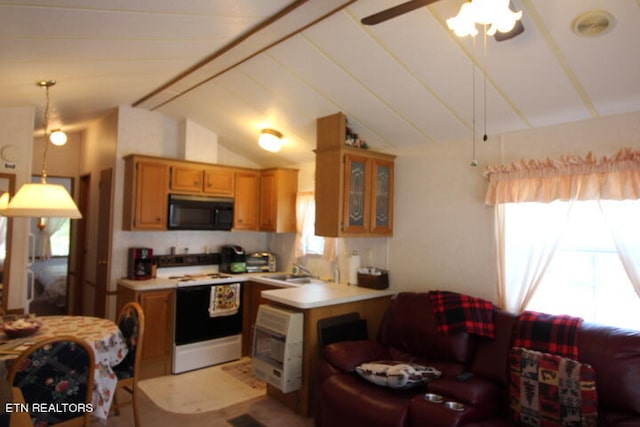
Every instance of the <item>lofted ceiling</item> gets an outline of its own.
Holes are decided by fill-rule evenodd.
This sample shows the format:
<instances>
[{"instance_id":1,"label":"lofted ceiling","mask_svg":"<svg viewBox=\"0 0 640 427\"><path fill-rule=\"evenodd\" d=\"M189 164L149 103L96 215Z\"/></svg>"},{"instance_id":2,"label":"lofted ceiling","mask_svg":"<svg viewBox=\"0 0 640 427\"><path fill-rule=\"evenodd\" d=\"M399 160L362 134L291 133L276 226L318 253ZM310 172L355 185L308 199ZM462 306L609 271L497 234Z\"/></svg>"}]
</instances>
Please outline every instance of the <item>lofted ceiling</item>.
<instances>
[{"instance_id":1,"label":"lofted ceiling","mask_svg":"<svg viewBox=\"0 0 640 427\"><path fill-rule=\"evenodd\" d=\"M523 11L524 33L509 41L497 42L491 38L459 39L446 28L446 19L456 14L463 0L443 0L374 26L363 26L359 19L405 1L399 0L20 0L0 3L0 107L44 106L44 93L35 83L44 79L58 80L52 91L52 127L80 128L117 106L126 105L157 111L180 120L186 117L217 133L223 145L266 166L292 164L313 160L316 118L343 110L352 129L373 148L386 152L418 144L449 144L472 139L472 133L493 135L625 113L640 111L640 58L636 47L640 37L640 0L512 0L513 8ZM608 12L613 18L610 31L590 37L574 33L573 22L581 14L596 10ZM258 131L268 126L285 134L285 146L279 154L266 153L257 147ZM597 22L582 26L588 30L597 28Z\"/></svg>"}]
</instances>

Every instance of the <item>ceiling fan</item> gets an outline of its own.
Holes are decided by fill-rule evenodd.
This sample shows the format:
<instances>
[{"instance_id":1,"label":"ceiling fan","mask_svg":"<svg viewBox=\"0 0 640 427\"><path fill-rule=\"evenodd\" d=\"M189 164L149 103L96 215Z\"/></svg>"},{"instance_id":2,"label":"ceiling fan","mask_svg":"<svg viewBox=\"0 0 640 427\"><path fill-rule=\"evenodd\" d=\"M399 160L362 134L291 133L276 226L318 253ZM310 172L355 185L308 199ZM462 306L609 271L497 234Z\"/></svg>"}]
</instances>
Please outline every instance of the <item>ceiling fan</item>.
<instances>
[{"instance_id":1,"label":"ceiling fan","mask_svg":"<svg viewBox=\"0 0 640 427\"><path fill-rule=\"evenodd\" d=\"M360 22L364 25L375 25L412 11L421 7L434 3L439 0L410 0L400 4L363 18ZM495 33L494 38L498 41L504 41L512 38L523 32L524 30L521 20L517 20L516 24L512 30L504 33L499 31Z\"/></svg>"}]
</instances>

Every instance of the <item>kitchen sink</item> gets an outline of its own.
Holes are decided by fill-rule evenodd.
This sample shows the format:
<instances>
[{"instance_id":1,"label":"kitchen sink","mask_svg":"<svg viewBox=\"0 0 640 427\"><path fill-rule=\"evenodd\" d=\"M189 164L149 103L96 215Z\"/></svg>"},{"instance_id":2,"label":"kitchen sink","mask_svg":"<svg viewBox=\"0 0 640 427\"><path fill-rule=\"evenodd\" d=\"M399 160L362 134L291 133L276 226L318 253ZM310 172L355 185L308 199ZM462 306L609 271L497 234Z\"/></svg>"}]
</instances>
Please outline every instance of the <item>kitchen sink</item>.
<instances>
[{"instance_id":1,"label":"kitchen sink","mask_svg":"<svg viewBox=\"0 0 640 427\"><path fill-rule=\"evenodd\" d=\"M282 281L289 283L296 284L324 283L323 281L307 276L301 276L290 274L283 274L279 275L264 275L261 277L268 279Z\"/></svg>"}]
</instances>

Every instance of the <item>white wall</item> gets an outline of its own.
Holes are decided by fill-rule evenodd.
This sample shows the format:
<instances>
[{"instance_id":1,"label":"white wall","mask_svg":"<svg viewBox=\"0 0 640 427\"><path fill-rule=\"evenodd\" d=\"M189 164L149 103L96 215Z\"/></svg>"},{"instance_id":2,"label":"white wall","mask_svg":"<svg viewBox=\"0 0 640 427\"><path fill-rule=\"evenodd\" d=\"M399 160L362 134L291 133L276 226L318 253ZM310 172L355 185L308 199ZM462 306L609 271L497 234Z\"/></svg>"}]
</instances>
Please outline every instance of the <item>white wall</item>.
<instances>
[{"instance_id":1,"label":"white wall","mask_svg":"<svg viewBox=\"0 0 640 427\"><path fill-rule=\"evenodd\" d=\"M640 148L640 113L636 113L505 135L477 143L479 167L470 167L472 149L470 141L461 141L444 146L424 146L401 150L396 153L396 194L394 236L389 241L389 254L391 286L394 290L414 290L419 291L441 289L462 292L496 301L496 274L494 248L493 207L483 205L487 183L482 173L487 165L509 163L522 159L535 159L556 158L562 155L585 155L590 151L599 156L611 155L625 147Z\"/></svg>"},{"instance_id":2,"label":"white wall","mask_svg":"<svg viewBox=\"0 0 640 427\"><path fill-rule=\"evenodd\" d=\"M14 163L15 168L7 167L3 159L1 168L2 172L15 175L15 185L16 191L24 184L31 181L32 146L34 127L34 117L35 111L33 107L23 107L21 108L6 108L0 109L0 150L8 146L14 146L17 150L17 159ZM30 223L30 219L24 218L12 218L12 225L13 230L11 247L7 250L11 251L10 280L8 288L4 290L3 295L7 300L7 306L8 310L17 309L23 309L26 296L26 285L27 281L26 266L28 255L28 238Z\"/></svg>"}]
</instances>

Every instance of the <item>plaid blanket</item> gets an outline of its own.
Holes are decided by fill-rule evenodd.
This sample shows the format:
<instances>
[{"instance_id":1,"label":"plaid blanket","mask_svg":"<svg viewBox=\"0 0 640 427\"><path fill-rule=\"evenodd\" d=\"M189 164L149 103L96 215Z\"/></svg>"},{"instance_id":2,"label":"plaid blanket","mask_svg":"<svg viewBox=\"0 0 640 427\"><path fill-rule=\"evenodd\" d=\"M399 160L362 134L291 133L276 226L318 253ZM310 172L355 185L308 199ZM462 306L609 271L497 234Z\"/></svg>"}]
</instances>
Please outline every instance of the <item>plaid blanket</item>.
<instances>
[{"instance_id":1,"label":"plaid blanket","mask_svg":"<svg viewBox=\"0 0 640 427\"><path fill-rule=\"evenodd\" d=\"M578 359L579 350L577 341L578 337L578 331L582 323L583 319L566 315L554 315L529 311L524 311L518 318L514 327L514 333L513 346L526 348L567 357L574 359Z\"/></svg>"},{"instance_id":2,"label":"plaid blanket","mask_svg":"<svg viewBox=\"0 0 640 427\"><path fill-rule=\"evenodd\" d=\"M495 338L495 329L494 316L495 306L490 302L482 299L453 292L441 291L432 291L429 294L436 319L436 324L438 329L441 334L452 334L458 332L463 332L491 338Z\"/></svg>"}]
</instances>

